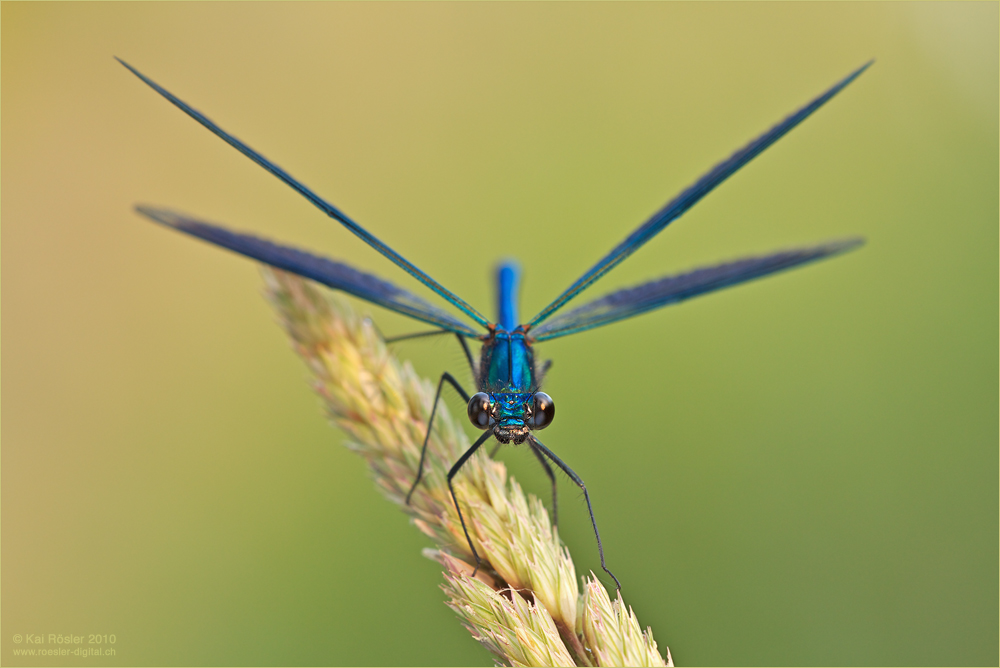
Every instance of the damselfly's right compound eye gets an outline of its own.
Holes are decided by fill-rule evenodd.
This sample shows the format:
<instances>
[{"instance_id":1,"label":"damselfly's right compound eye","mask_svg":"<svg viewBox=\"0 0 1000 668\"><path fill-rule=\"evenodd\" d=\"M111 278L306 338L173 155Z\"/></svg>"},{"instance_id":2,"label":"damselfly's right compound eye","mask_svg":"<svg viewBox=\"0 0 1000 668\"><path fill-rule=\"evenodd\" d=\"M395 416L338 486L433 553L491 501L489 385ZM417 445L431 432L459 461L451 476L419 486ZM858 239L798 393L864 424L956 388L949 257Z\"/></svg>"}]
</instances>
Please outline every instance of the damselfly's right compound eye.
<instances>
[{"instance_id":1,"label":"damselfly's right compound eye","mask_svg":"<svg viewBox=\"0 0 1000 668\"><path fill-rule=\"evenodd\" d=\"M489 395L485 393L479 392L472 396L468 405L468 415L470 420L475 427L481 430L486 430L489 426L491 416Z\"/></svg>"},{"instance_id":2,"label":"damselfly's right compound eye","mask_svg":"<svg viewBox=\"0 0 1000 668\"><path fill-rule=\"evenodd\" d=\"M532 410L532 428L538 430L544 429L551 424L554 418L555 409L553 400L550 396L542 392L537 392L534 396Z\"/></svg>"}]
</instances>

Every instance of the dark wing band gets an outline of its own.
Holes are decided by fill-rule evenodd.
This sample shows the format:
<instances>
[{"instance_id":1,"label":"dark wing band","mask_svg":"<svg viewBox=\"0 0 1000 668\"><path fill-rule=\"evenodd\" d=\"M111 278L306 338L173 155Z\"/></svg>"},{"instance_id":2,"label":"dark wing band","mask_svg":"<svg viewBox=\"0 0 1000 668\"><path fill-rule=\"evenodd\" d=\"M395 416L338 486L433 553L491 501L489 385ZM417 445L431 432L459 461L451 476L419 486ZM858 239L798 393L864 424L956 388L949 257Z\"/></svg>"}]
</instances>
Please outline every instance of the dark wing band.
<instances>
[{"instance_id":1,"label":"dark wing band","mask_svg":"<svg viewBox=\"0 0 1000 668\"><path fill-rule=\"evenodd\" d=\"M863 239L849 239L811 247L780 252L765 256L746 258L715 266L700 268L683 274L662 278L634 287L614 292L553 319L530 332L535 341L544 341L605 325L693 297L765 276L780 271L845 252L862 245Z\"/></svg>"},{"instance_id":2,"label":"dark wing band","mask_svg":"<svg viewBox=\"0 0 1000 668\"><path fill-rule=\"evenodd\" d=\"M527 323L529 328L536 327L569 301L647 242L730 176L804 120L860 75L872 62L868 62L825 92L717 165L710 171L668 203L576 281L561 295Z\"/></svg>"},{"instance_id":3,"label":"dark wing band","mask_svg":"<svg viewBox=\"0 0 1000 668\"><path fill-rule=\"evenodd\" d=\"M490 322L469 304L443 286L372 234L362 227L333 205L317 195L278 166L220 127L204 115L147 77L127 63L115 58L125 67L154 90L188 115L282 181L288 185L329 216L340 222L352 232L368 244L478 323L485 326Z\"/></svg>"},{"instance_id":4,"label":"dark wing band","mask_svg":"<svg viewBox=\"0 0 1000 668\"><path fill-rule=\"evenodd\" d=\"M471 337L478 337L478 332L450 315L409 292L373 275L362 272L345 264L292 247L280 245L252 235L235 232L164 209L145 206L136 206L138 212L154 221L275 267L315 281L391 310L452 332Z\"/></svg>"}]
</instances>

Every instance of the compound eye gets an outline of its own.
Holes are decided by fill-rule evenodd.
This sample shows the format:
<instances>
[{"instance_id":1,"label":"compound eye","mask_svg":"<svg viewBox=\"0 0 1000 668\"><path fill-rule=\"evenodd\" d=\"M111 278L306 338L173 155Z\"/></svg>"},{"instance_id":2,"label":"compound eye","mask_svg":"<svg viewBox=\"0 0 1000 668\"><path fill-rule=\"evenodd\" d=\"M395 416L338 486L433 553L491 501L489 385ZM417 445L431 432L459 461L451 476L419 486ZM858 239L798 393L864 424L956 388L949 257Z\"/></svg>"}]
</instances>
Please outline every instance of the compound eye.
<instances>
[{"instance_id":1,"label":"compound eye","mask_svg":"<svg viewBox=\"0 0 1000 668\"><path fill-rule=\"evenodd\" d=\"M550 425L553 421L555 412L554 403L550 396L542 392L538 392L534 394L531 423L533 429L538 430L543 429Z\"/></svg>"},{"instance_id":2,"label":"compound eye","mask_svg":"<svg viewBox=\"0 0 1000 668\"><path fill-rule=\"evenodd\" d=\"M467 408L469 419L476 428L484 430L489 427L491 416L489 395L485 393L480 392L473 395L470 400Z\"/></svg>"}]
</instances>

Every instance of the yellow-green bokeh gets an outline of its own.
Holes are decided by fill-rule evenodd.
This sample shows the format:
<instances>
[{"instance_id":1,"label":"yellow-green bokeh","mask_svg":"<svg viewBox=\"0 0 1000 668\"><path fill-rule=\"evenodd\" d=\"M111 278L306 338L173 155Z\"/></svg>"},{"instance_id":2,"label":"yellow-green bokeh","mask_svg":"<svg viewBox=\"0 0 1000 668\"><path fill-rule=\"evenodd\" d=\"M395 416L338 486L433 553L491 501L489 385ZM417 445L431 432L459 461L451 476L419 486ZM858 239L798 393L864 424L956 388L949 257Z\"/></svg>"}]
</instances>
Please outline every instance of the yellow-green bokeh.
<instances>
[{"instance_id":1,"label":"yellow-green bokeh","mask_svg":"<svg viewBox=\"0 0 1000 668\"><path fill-rule=\"evenodd\" d=\"M869 245L847 256L543 346L555 362L547 387L560 410L545 439L589 483L609 560L637 614L681 664L995 665L998 659L998 86L997 3L531 4L4 3L2 7L2 663L6 665L489 664L489 659L443 604L438 565L419 556L427 541L374 490L362 463L339 444L262 298L254 264L144 222L130 211L135 201L166 205L328 253L417 290L413 281L274 179L151 92L111 58L123 57L311 185L469 302L491 311L490 268L499 257L517 256L525 265L524 308L531 315L671 196L718 160L865 61L878 59L871 71L597 285L592 294L707 262L832 238L863 234ZM17 633L115 633L117 655L97 660L15 658ZM564 480L560 517L581 574L599 567L582 500ZM412 342L398 349L429 376L463 364L452 340ZM503 456L531 490L547 488L530 455L514 449ZM384 332L408 331L405 319L374 309Z\"/></svg>"}]
</instances>

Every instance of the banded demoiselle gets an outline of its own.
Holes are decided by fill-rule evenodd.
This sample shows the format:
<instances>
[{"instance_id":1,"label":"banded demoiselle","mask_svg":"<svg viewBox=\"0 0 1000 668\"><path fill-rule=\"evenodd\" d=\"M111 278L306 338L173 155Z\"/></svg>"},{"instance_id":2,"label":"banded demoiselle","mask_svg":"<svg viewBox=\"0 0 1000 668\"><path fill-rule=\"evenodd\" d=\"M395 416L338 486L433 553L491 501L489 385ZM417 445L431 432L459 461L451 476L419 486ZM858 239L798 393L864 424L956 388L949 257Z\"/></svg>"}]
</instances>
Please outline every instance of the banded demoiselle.
<instances>
[{"instance_id":1,"label":"banded demoiselle","mask_svg":"<svg viewBox=\"0 0 1000 668\"><path fill-rule=\"evenodd\" d=\"M740 259L658 279L611 293L553 318L555 313L665 228L721 183L831 99L870 66L868 62L724 160L656 212L531 319L523 323L518 316L518 288L520 271L516 262L502 262L496 273L497 317L493 322L292 176L124 61L118 61L177 107L292 188L473 321L476 328L402 288L336 260L215 225L170 210L142 205L135 206L138 212L152 220L285 271L293 273L436 327L412 336L453 333L458 339L477 385L471 397L454 376L445 371L439 380L417 471L410 494L420 482L430 433L445 383L453 387L466 403L471 425L484 432L447 472L449 489L478 570L482 562L471 540L451 482L466 461L492 436L499 444L528 444L552 482L553 522L557 522L556 481L550 462L563 471L583 492L596 540L602 569L621 587L617 578L608 567L585 481L535 436L554 421L555 409L552 398L540 390L547 366L535 364L535 344L622 320L699 295L842 253L864 243L859 237ZM477 364L465 339L472 339L482 344Z\"/></svg>"}]
</instances>

